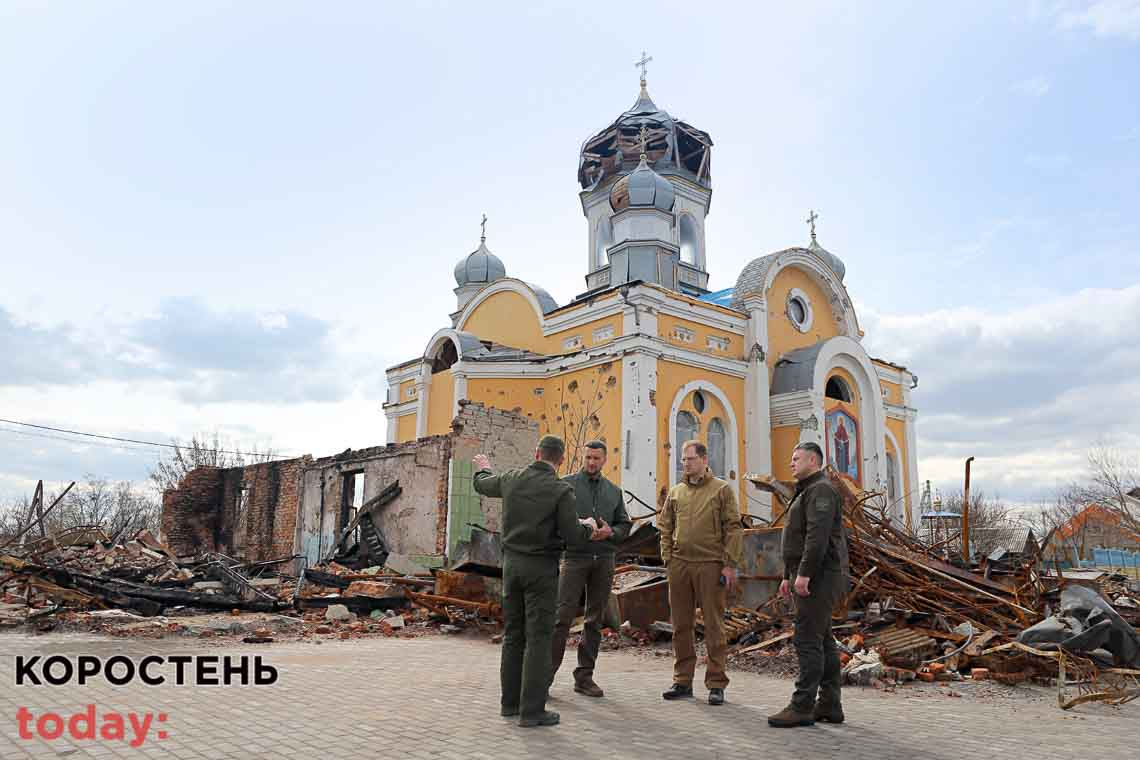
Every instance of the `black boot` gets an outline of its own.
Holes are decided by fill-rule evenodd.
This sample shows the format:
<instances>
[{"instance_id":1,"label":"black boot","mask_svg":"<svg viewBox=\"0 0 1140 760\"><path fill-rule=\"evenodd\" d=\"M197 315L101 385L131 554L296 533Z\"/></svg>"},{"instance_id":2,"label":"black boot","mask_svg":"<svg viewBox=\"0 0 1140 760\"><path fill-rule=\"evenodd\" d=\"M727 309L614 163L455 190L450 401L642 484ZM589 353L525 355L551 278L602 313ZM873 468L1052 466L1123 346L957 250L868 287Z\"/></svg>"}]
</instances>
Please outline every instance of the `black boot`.
<instances>
[{"instance_id":1,"label":"black boot","mask_svg":"<svg viewBox=\"0 0 1140 760\"><path fill-rule=\"evenodd\" d=\"M694 695L691 685L687 685L675 683L666 691L661 695L666 700L674 700L686 698L690 698Z\"/></svg>"},{"instance_id":2,"label":"black boot","mask_svg":"<svg viewBox=\"0 0 1140 760\"><path fill-rule=\"evenodd\" d=\"M709 688L708 703L711 705L722 705L725 701L725 692L724 688Z\"/></svg>"},{"instance_id":3,"label":"black boot","mask_svg":"<svg viewBox=\"0 0 1140 760\"><path fill-rule=\"evenodd\" d=\"M559 713L551 711L547 711L531 718L521 718L518 725L521 727L532 727L557 725L560 721Z\"/></svg>"}]
</instances>

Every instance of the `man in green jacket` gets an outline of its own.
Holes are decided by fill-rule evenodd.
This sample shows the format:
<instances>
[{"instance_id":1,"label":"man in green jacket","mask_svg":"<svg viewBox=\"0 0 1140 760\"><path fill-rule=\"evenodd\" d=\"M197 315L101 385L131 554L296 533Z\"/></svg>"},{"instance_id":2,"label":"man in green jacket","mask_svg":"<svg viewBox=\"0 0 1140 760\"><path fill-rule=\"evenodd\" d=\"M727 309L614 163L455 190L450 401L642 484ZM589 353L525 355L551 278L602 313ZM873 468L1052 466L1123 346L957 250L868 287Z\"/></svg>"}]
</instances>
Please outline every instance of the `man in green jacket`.
<instances>
[{"instance_id":1,"label":"man in green jacket","mask_svg":"<svg viewBox=\"0 0 1140 760\"><path fill-rule=\"evenodd\" d=\"M667 567L669 602L673 626L674 672L673 685L661 695L666 701L693 697L692 687L697 659L695 648L695 609L701 607L708 655L705 677L709 705L721 705L725 701L727 650L727 641L723 625L727 591L731 591L737 582L737 571L741 564L743 533L734 485L712 475L708 467L708 448L697 439L682 443L683 480L673 486L658 517L661 556Z\"/></svg>"},{"instance_id":2,"label":"man in green jacket","mask_svg":"<svg viewBox=\"0 0 1140 760\"><path fill-rule=\"evenodd\" d=\"M559 578L557 622L554 628L551 683L563 661L569 630L576 614L581 597L585 592L585 622L577 653L578 666L574 671L574 691L592 697L603 697L604 691L593 681L593 673L600 648L602 621L606 611L612 585L617 545L627 537L632 524L624 506L621 490L602 474L607 456L606 443L594 439L586 444L584 467L578 472L563 479L574 488L578 518L593 518L599 526L609 525L612 530L611 538L580 547L567 547L562 559Z\"/></svg>"},{"instance_id":3,"label":"man in green jacket","mask_svg":"<svg viewBox=\"0 0 1140 760\"><path fill-rule=\"evenodd\" d=\"M520 716L519 725L525 727L556 725L559 721L558 713L545 710L550 673L551 642L558 586L558 559L564 545L576 546L611 537L613 531L577 517L573 487L559 479L556 470L564 458L565 446L559 437L546 435L540 441L531 466L493 475L487 455L475 455L474 490L484 496L502 498L503 604L505 627L501 657L501 715Z\"/></svg>"},{"instance_id":4,"label":"man in green jacket","mask_svg":"<svg viewBox=\"0 0 1140 760\"><path fill-rule=\"evenodd\" d=\"M786 513L781 542L781 551L785 568L779 594L795 600L795 629L793 640L799 662L799 673L791 703L780 712L768 717L769 724L776 727L811 726L815 721L844 722L840 697L841 667L831 621L832 610L847 589L849 571L842 498L822 469L823 454L817 443L803 442L793 450L791 465L797 482L796 493Z\"/></svg>"}]
</instances>

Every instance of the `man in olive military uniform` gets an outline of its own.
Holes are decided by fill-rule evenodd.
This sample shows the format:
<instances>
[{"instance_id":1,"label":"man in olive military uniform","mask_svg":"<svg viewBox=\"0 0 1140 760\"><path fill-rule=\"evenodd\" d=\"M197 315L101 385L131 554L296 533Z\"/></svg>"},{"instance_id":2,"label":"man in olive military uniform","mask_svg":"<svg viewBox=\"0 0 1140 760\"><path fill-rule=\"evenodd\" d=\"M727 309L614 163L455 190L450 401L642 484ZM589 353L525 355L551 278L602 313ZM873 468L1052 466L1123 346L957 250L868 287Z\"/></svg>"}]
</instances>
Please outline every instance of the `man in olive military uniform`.
<instances>
[{"instance_id":1,"label":"man in olive military uniform","mask_svg":"<svg viewBox=\"0 0 1140 760\"><path fill-rule=\"evenodd\" d=\"M559 580L557 621L554 629L551 683L563 661L569 631L584 591L585 595L585 621L581 640L577 649L577 667L574 671L574 691L591 697L603 697L604 691L593 681L593 674L600 647L602 622L610 596L615 566L616 546L627 537L632 524L624 506L621 490L601 474L607 458L606 443L596 440L586 443L583 470L563 479L574 488L578 518L593 518L599 526L609 525L612 530L611 538L579 547L568 546L562 558Z\"/></svg>"},{"instance_id":2,"label":"man in olive military uniform","mask_svg":"<svg viewBox=\"0 0 1140 760\"><path fill-rule=\"evenodd\" d=\"M556 470L563 460L565 449L562 439L547 435L540 440L533 463L527 467L493 475L487 455L474 456L474 489L483 496L502 498L503 600L505 627L501 658L501 715L520 716L519 725L525 727L556 725L560 715L544 709L550 674L551 643L558 586L558 559L564 545L576 546L611 537L612 530L598 527L593 521L578 521L573 487L558 478Z\"/></svg>"},{"instance_id":3,"label":"man in olive military uniform","mask_svg":"<svg viewBox=\"0 0 1140 760\"><path fill-rule=\"evenodd\" d=\"M708 655L705 677L709 705L723 705L729 680L726 672L727 642L723 624L727 592L734 588L741 562L743 533L734 485L712 475L708 467L708 449L701 441L691 440L682 445L683 480L672 487L658 518L661 556L667 567L675 662L673 685L661 695L666 701L691 697L697 659L695 649L695 608L701 607Z\"/></svg>"},{"instance_id":4,"label":"man in olive military uniform","mask_svg":"<svg viewBox=\"0 0 1140 760\"><path fill-rule=\"evenodd\" d=\"M822 470L823 453L816 443L806 442L796 446L790 463L797 482L796 493L786 513L781 542L781 551L785 567L779 594L795 601L795 629L793 641L797 653L799 672L791 702L784 710L768 718L769 724L776 727L808 726L817 721L844 722L841 704L841 665L832 629L831 611L847 589L849 568L841 496Z\"/></svg>"}]
</instances>

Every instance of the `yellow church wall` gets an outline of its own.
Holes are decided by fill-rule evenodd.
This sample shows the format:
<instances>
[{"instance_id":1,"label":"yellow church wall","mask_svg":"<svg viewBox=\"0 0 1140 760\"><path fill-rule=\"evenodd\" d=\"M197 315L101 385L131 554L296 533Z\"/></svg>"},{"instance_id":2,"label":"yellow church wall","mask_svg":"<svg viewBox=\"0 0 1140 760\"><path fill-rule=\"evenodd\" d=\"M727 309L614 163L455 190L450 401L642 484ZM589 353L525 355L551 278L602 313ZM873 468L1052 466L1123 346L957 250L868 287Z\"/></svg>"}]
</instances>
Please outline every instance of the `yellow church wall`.
<instances>
[{"instance_id":1,"label":"yellow church wall","mask_svg":"<svg viewBox=\"0 0 1140 760\"><path fill-rule=\"evenodd\" d=\"M454 401L454 377L451 369L432 374L430 387L428 391L428 421L426 429L427 435L443 435L450 432L455 410Z\"/></svg>"},{"instance_id":2,"label":"yellow church wall","mask_svg":"<svg viewBox=\"0 0 1140 760\"><path fill-rule=\"evenodd\" d=\"M835 318L828 297L819 285L801 269L791 266L783 269L779 272L767 294L768 312L768 331L771 365L784 354L795 349L807 347L842 334ZM800 332L786 315L786 307L789 294L794 287L807 295L813 315L811 326L807 332Z\"/></svg>"},{"instance_id":3,"label":"yellow church wall","mask_svg":"<svg viewBox=\"0 0 1140 760\"><path fill-rule=\"evenodd\" d=\"M662 338L675 345L709 354L730 358L739 358L742 354L743 337L734 333L713 329L698 322L663 314L658 314L658 333ZM708 341L709 337L728 340L728 348L710 347ZM692 341L688 342L679 337L677 327L687 331L693 335Z\"/></svg>"},{"instance_id":4,"label":"yellow church wall","mask_svg":"<svg viewBox=\"0 0 1140 760\"><path fill-rule=\"evenodd\" d=\"M472 333L482 340L488 340L512 347L526 349L540 353L548 353L552 341L543 335L538 316L530 303L520 294L509 291L502 291L492 295L477 305L466 321L460 324L457 329Z\"/></svg>"},{"instance_id":5,"label":"yellow church wall","mask_svg":"<svg viewBox=\"0 0 1140 760\"><path fill-rule=\"evenodd\" d=\"M416 421L417 423L416 413L403 415L397 418L397 443L402 443L416 439Z\"/></svg>"},{"instance_id":6,"label":"yellow church wall","mask_svg":"<svg viewBox=\"0 0 1140 760\"><path fill-rule=\"evenodd\" d=\"M495 294L478 304L466 321L456 328L475 335L480 339L546 354L558 354L605 343L621 335L621 316L613 314L544 336L540 319L528 301L516 292L504 291ZM594 340L594 332L605 326L611 327L614 333L611 338L599 341ZM565 341L576 336L581 338L581 346L567 346ZM560 316L587 306L583 305L558 311Z\"/></svg>"},{"instance_id":7,"label":"yellow church wall","mask_svg":"<svg viewBox=\"0 0 1140 760\"><path fill-rule=\"evenodd\" d=\"M693 381L700 380L718 388L732 406L736 423L736 461L726 462L727 469L735 475L741 509L747 512L742 466L744 451L744 379L660 359L658 363L657 389L655 394L658 423L658 482L659 498L662 489L668 490L675 454L668 446L671 434L669 417L674 398L683 386ZM681 408L695 415L698 421L698 436L702 441L706 441L708 423L713 417L720 416L728 433L730 426L730 418L717 398L708 392L704 394L707 404L704 414L698 414L691 406L691 393L683 402Z\"/></svg>"},{"instance_id":8,"label":"yellow church wall","mask_svg":"<svg viewBox=\"0 0 1140 760\"><path fill-rule=\"evenodd\" d=\"M773 475L777 480L795 480L792 472L790 462L792 453L800 439L800 429L798 425L773 427L771 439L772 443Z\"/></svg>"},{"instance_id":9,"label":"yellow church wall","mask_svg":"<svg viewBox=\"0 0 1140 760\"><path fill-rule=\"evenodd\" d=\"M414 398L415 380L407 380L400 383L398 387L399 395L397 402L400 403L410 400Z\"/></svg>"},{"instance_id":10,"label":"yellow church wall","mask_svg":"<svg viewBox=\"0 0 1140 760\"><path fill-rule=\"evenodd\" d=\"M597 345L603 345L621 336L622 324L622 319L620 315L612 315L560 331L551 333L547 338L547 353L555 354L560 353L566 353L577 349L572 346L568 346L565 341L570 338L578 337L582 340L579 348L591 347ZM596 341L594 337L595 332L605 327L612 328L612 335L608 338Z\"/></svg>"},{"instance_id":11,"label":"yellow church wall","mask_svg":"<svg viewBox=\"0 0 1140 760\"><path fill-rule=\"evenodd\" d=\"M470 400L525 416L538 421L541 435L549 433L562 437L567 443L567 459L564 469L568 472L580 463L584 444L595 437L606 441L609 450L605 472L609 478L620 485L621 465L621 362L608 362L603 364L572 371L550 378L472 378L468 380L468 396Z\"/></svg>"}]
</instances>

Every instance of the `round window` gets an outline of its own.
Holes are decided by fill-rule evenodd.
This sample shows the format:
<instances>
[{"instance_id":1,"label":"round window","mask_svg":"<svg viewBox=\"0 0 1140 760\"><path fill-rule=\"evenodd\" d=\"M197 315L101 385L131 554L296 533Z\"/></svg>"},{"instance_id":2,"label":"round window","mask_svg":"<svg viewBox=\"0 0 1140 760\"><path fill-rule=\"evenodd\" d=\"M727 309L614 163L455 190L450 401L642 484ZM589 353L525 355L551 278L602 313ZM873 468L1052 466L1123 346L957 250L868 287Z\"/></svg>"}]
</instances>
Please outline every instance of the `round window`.
<instances>
[{"instance_id":1,"label":"round window","mask_svg":"<svg viewBox=\"0 0 1140 760\"><path fill-rule=\"evenodd\" d=\"M806 322L807 316L807 306L801 298L796 297L789 300L788 305L788 313L790 318L797 326L801 326Z\"/></svg>"}]
</instances>

